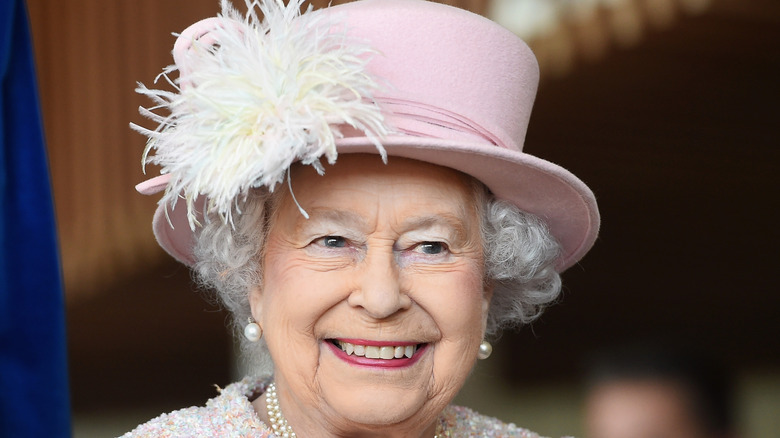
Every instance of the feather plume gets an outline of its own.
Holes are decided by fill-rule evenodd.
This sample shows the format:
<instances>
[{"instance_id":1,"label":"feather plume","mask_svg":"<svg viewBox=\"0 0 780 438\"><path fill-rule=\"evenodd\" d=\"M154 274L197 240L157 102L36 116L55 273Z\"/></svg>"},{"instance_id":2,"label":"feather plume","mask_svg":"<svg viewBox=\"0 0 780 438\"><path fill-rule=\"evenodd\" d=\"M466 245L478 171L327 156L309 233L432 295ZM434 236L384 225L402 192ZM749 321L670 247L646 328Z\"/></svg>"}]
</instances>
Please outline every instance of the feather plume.
<instances>
[{"instance_id":1,"label":"feather plume","mask_svg":"<svg viewBox=\"0 0 780 438\"><path fill-rule=\"evenodd\" d=\"M140 83L136 91L151 98L155 106L140 109L141 114L160 124L155 130L130 125L148 138L142 162L157 164L172 177L160 202L173 206L181 196L187 204L189 225L194 230L197 225L194 202L198 196L206 196L206 212L217 212L225 222L232 223L232 216L250 189L263 186L270 190L283 181L291 164L297 160L323 173L322 156L332 165L337 159L336 140L343 137L338 125L349 125L364 132L386 161L386 154L379 140L388 133L382 113L372 98L379 84L365 72L365 66L375 52L365 44L347 37L344 27L334 22L335 18L308 7L306 14L299 13L303 0L293 0L286 6L279 0L245 0L249 11L243 16L225 0L208 38L193 39L189 49L159 76L174 86L175 92L147 88ZM171 81L168 76L176 70L180 72L178 81ZM158 115L159 110L167 111L167 115ZM258 19L257 9L265 17Z\"/></svg>"}]
</instances>

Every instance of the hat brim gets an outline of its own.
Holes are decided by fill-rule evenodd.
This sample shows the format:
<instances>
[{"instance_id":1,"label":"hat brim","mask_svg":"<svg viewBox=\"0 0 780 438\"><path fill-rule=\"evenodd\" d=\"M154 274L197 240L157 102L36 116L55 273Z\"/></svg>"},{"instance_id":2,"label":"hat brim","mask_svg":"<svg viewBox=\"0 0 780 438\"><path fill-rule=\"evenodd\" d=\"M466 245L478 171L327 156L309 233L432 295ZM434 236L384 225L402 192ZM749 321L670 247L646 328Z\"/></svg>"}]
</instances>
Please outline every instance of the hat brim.
<instances>
[{"instance_id":1,"label":"hat brim","mask_svg":"<svg viewBox=\"0 0 780 438\"><path fill-rule=\"evenodd\" d=\"M561 272L575 264L593 245L598 234L600 219L596 201L592 192L581 180L562 167L528 154L481 143L410 136L391 136L383 139L382 143L388 154L388 165L392 165L392 156L419 160L458 170L475 178L485 184L497 198L508 201L524 211L536 215L546 222L552 234L562 246L562 253L556 268ZM194 234L188 225L185 202L180 202L173 208L159 205L154 218L154 232L159 243L168 253L181 262L191 266L196 263L192 252L194 245ZM364 137L351 137L337 140L338 154L361 153L378 154L373 143ZM202 199L197 205L200 210L203 205Z\"/></svg>"}]
</instances>

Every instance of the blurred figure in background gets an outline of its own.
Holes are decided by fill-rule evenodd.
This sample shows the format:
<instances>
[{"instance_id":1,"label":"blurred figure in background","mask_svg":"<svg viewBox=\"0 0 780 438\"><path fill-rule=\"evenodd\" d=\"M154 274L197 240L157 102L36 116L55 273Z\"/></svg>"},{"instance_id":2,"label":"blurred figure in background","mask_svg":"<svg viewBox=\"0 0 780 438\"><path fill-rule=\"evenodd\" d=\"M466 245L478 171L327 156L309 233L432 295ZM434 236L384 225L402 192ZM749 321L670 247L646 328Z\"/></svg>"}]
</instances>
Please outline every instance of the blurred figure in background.
<instances>
[{"instance_id":1,"label":"blurred figure in background","mask_svg":"<svg viewBox=\"0 0 780 438\"><path fill-rule=\"evenodd\" d=\"M733 416L731 383L727 373L717 362L703 356L693 355L676 349L649 348L625 348L601 355L591 363L587 376L587 392L585 400L585 430L588 438L737 438Z\"/></svg>"}]
</instances>

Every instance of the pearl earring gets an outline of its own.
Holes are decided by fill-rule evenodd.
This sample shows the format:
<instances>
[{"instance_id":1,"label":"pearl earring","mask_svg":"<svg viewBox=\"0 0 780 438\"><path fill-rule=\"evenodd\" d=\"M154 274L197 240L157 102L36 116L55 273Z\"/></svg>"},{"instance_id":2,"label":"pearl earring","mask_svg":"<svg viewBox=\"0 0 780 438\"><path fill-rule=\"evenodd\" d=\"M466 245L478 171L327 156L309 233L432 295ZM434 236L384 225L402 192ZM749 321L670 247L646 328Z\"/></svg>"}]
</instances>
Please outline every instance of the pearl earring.
<instances>
[{"instance_id":1,"label":"pearl earring","mask_svg":"<svg viewBox=\"0 0 780 438\"><path fill-rule=\"evenodd\" d=\"M483 360L487 359L492 353L493 349L491 344L487 341L482 341L479 347L478 355L478 359Z\"/></svg>"},{"instance_id":2,"label":"pearl earring","mask_svg":"<svg viewBox=\"0 0 780 438\"><path fill-rule=\"evenodd\" d=\"M263 331L261 327L250 317L247 324L244 329L244 336L251 342L256 342L263 336Z\"/></svg>"}]
</instances>

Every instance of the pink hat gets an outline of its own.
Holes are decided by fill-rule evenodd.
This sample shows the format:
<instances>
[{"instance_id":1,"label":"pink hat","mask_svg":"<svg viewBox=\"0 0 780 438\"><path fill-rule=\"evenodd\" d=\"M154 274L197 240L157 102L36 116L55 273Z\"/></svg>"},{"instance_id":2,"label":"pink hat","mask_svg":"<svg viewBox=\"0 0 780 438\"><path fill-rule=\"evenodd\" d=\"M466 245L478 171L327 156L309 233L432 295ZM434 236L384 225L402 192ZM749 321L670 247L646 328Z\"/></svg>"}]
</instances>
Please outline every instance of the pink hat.
<instances>
[{"instance_id":1,"label":"pink hat","mask_svg":"<svg viewBox=\"0 0 780 438\"><path fill-rule=\"evenodd\" d=\"M599 229L599 214L594 196L585 184L562 167L522 152L523 145L539 78L538 65L529 47L511 32L483 17L449 6L420 0L364 0L328 8L325 13L338 19L350 37L365 42L378 53L366 65L367 73L390 85L374 93L373 99L394 131L380 140L392 166L392 157L405 157L452 168L472 176L485 184L494 195L542 218L564 249L557 268L562 271L577 262L593 245ZM154 231L160 245L175 258L188 265L193 265L193 232L188 223L186 206L181 202L172 208L167 202L159 206L154 217ZM344 128L335 143L338 153L377 153L376 137L358 129ZM170 176L166 174L138 185L137 189L144 194L158 193L168 185ZM195 204L203 209L202 195Z\"/></svg>"}]
</instances>

